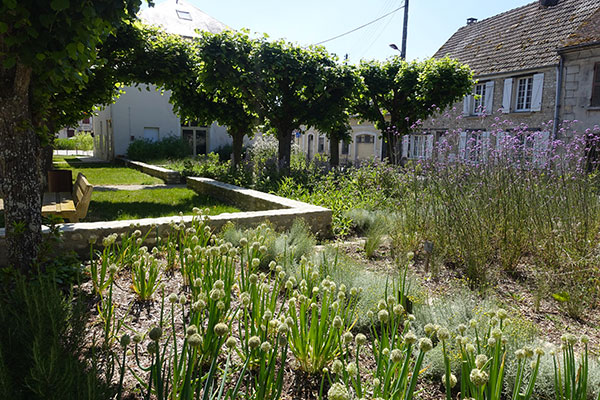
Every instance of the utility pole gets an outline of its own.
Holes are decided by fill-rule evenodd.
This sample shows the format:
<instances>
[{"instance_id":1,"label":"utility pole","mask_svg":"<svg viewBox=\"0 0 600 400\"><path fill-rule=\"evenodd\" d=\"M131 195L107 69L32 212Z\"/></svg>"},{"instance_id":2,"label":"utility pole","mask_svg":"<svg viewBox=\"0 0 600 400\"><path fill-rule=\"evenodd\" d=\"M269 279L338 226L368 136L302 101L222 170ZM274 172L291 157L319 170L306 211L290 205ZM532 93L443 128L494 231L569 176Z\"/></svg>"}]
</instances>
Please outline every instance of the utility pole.
<instances>
[{"instance_id":1,"label":"utility pole","mask_svg":"<svg viewBox=\"0 0 600 400\"><path fill-rule=\"evenodd\" d=\"M401 51L401 58L405 60L406 58L407 33L408 22L409 0L404 0L404 9L403 30L402 40Z\"/></svg>"}]
</instances>

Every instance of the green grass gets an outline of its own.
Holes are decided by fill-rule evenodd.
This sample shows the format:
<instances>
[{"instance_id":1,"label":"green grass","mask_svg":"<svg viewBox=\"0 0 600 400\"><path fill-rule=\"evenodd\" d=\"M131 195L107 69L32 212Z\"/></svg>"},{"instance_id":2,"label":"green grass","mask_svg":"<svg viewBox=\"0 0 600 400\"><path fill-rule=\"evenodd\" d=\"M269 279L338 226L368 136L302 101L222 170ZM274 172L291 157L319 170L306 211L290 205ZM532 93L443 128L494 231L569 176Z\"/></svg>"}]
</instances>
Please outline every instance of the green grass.
<instances>
[{"instance_id":1,"label":"green grass","mask_svg":"<svg viewBox=\"0 0 600 400\"><path fill-rule=\"evenodd\" d=\"M93 192L87 216L84 220L88 222L97 221L124 220L146 218L154 218L177 215L180 211L187 215L192 214L193 207L198 207L202 209L209 208L212 215L228 212L239 212L240 210L234 207L226 205L210 197L199 194L190 189L178 188L168 189L150 189L131 191L113 191Z\"/></svg>"},{"instance_id":2,"label":"green grass","mask_svg":"<svg viewBox=\"0 0 600 400\"><path fill-rule=\"evenodd\" d=\"M71 169L73 178L75 180L79 172L85 175L89 182L93 185L142 185L163 184L162 180L143 173L133 169L107 163L89 163L79 162L76 158L64 157L60 159L56 156L54 159L54 167L60 169Z\"/></svg>"}]
</instances>

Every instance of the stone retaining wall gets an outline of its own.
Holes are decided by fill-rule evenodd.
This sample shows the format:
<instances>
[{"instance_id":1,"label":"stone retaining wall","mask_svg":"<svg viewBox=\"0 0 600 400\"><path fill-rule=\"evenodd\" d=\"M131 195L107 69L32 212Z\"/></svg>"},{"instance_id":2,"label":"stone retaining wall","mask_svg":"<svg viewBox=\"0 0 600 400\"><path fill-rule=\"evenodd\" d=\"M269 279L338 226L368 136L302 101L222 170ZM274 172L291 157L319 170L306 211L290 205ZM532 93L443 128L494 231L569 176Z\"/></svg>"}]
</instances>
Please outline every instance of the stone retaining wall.
<instances>
[{"instance_id":1,"label":"stone retaining wall","mask_svg":"<svg viewBox=\"0 0 600 400\"><path fill-rule=\"evenodd\" d=\"M231 203L243 209L254 208L254 211L247 211L236 213L225 213L209 217L209 226L218 231L228 222L234 222L237 226L250 227L255 226L268 220L277 230L286 230L290 228L296 218L302 218L308 225L314 233L321 237L329 237L331 233L332 214L331 210L325 208L219 182L206 178L188 178L188 187L201 193L209 194L222 201ZM83 223L67 223L59 226L64 239L60 246L61 250L73 250L85 259L89 254L89 240L91 236L102 238L112 233L130 233L133 225L144 233L154 226L156 227L148 236L145 244L151 247L156 241L156 235L163 236L168 234L171 222L183 222L189 224L192 220L193 216L152 218L133 220ZM6 243L4 239L5 231L2 227L0 231L0 266L5 266L7 258ZM43 226L43 233L49 233L49 229Z\"/></svg>"},{"instance_id":2,"label":"stone retaining wall","mask_svg":"<svg viewBox=\"0 0 600 400\"><path fill-rule=\"evenodd\" d=\"M116 159L122 162L127 166L163 180L167 184L176 184L184 182L184 178L179 172L171 170L161 167L144 163L139 161L134 161L123 158Z\"/></svg>"}]
</instances>

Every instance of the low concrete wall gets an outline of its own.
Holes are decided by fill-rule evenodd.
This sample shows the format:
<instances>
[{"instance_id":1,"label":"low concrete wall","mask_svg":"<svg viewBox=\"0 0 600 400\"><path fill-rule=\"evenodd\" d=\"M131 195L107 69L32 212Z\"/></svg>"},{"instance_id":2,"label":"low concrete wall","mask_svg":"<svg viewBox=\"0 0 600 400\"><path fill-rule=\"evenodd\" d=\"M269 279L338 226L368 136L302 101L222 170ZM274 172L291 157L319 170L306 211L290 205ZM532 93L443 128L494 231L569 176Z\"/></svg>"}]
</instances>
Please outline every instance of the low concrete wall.
<instances>
[{"instance_id":1,"label":"low concrete wall","mask_svg":"<svg viewBox=\"0 0 600 400\"><path fill-rule=\"evenodd\" d=\"M171 170L161 167L144 163L142 162L129 160L124 158L118 158L117 160L121 161L127 166L135 169L147 174L161 179L167 184L176 184L181 183L185 180L180 173L176 171Z\"/></svg>"},{"instance_id":2,"label":"low concrete wall","mask_svg":"<svg viewBox=\"0 0 600 400\"><path fill-rule=\"evenodd\" d=\"M331 234L332 213L329 209L261 192L219 182L206 178L188 178L188 187L196 191L213 196L222 201L228 202L242 208L252 207L255 211L247 211L236 213L225 213L209 217L209 225L218 232L227 222L232 222L239 226L248 227L255 226L268 220L278 230L286 230L290 228L296 218L302 218L316 235L328 238ZM148 235L145 244L151 247L156 241L157 234L162 237L169 234L171 222L190 224L193 216L181 216L118 221L84 223L68 223L59 225L64 239L60 245L61 250L74 251L84 258L89 255L89 238L95 236L100 239L112 233L129 233L134 229L139 229L144 233L153 227L157 228ZM4 266L7 262L7 255L4 229L0 229L0 266ZM49 233L49 229L43 226L43 233Z\"/></svg>"}]
</instances>

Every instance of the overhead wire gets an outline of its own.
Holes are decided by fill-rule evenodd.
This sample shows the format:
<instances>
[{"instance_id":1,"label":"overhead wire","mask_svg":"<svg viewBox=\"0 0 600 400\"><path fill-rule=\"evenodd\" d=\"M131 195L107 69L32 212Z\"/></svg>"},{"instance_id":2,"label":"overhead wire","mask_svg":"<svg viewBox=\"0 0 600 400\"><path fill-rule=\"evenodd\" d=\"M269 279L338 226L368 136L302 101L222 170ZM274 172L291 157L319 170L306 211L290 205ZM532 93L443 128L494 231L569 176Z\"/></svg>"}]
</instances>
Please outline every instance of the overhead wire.
<instances>
[{"instance_id":1,"label":"overhead wire","mask_svg":"<svg viewBox=\"0 0 600 400\"><path fill-rule=\"evenodd\" d=\"M404 4L402 6L395 9L386 14L358 27L346 32L331 38L315 43L315 45L319 45L338 39L347 35L355 32L373 24L397 12L403 8L404 8Z\"/></svg>"},{"instance_id":2,"label":"overhead wire","mask_svg":"<svg viewBox=\"0 0 600 400\"><path fill-rule=\"evenodd\" d=\"M369 47L369 43L371 43L375 37L379 35L378 32L382 27L378 24L371 25L363 31L362 30L362 35L358 36L353 42L350 52L354 54L359 53L363 53L365 48ZM380 9L377 15L382 15L387 14L394 6L394 2L397 0L387 0Z\"/></svg>"},{"instance_id":3,"label":"overhead wire","mask_svg":"<svg viewBox=\"0 0 600 400\"><path fill-rule=\"evenodd\" d=\"M390 24L394 19L395 15L389 19L380 31L379 33L367 47L363 52L361 56L361 58L365 56L366 54L373 46L379 39L386 30Z\"/></svg>"}]
</instances>

